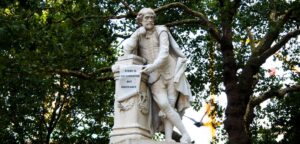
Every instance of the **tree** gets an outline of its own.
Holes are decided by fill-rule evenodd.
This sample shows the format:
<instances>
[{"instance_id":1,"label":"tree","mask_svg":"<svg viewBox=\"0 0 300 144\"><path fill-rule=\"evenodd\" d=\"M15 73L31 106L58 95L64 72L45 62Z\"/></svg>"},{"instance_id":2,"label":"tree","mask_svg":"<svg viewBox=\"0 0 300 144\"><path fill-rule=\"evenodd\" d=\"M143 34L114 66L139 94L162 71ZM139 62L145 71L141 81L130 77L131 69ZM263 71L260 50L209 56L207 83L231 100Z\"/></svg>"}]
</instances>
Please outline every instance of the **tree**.
<instances>
[{"instance_id":1,"label":"tree","mask_svg":"<svg viewBox=\"0 0 300 144\"><path fill-rule=\"evenodd\" d=\"M1 110L1 135L9 142L24 142L28 140L34 142L38 141L47 143L65 141L72 143L99 141L108 143L108 134L112 124L111 117L105 117L111 114L113 97L113 86L112 75L109 68L113 63L117 55L118 47L115 43L118 37L122 39L128 37L136 28L134 20L138 11L143 7L152 7L158 15L156 23L166 25L183 48L191 61L189 68L189 78L193 93L197 97L193 107L199 110L201 101L213 93L226 92L228 104L226 108L224 125L228 135L230 143L251 143L251 125L255 117L254 108L259 106L261 102L274 97L282 97L291 92L299 91L299 85L293 85L283 88L279 78L266 77L262 64L275 53L290 57L292 64L299 64L299 50L296 38L300 34L299 25L300 2L296 1L276 0L262 1L250 0L246 1L236 0L176 1L172 0L156 1L129 1L114 0L110 1L98 0L78 1L74 0L22 1L15 0L1 2L0 25L1 83L0 94ZM206 84L214 88L214 92L204 88ZM298 77L296 73L291 73L291 77ZM213 73L214 78L210 78Z\"/></svg>"},{"instance_id":2,"label":"tree","mask_svg":"<svg viewBox=\"0 0 300 144\"><path fill-rule=\"evenodd\" d=\"M41 1L15 1L1 1L0 14L0 101L1 105L0 110L1 115L0 122L0 139L5 143L46 143L55 142L80 143L85 142L108 143L109 133L113 123L112 112L114 84L112 75L110 71L110 67L115 60L116 51L112 47L112 43L115 37L111 37L112 32L109 28L109 22L100 18L88 19L82 19L81 16L98 14L105 15L105 9L99 10L99 7L95 7L100 1L57 1L53 0Z\"/></svg>"}]
</instances>

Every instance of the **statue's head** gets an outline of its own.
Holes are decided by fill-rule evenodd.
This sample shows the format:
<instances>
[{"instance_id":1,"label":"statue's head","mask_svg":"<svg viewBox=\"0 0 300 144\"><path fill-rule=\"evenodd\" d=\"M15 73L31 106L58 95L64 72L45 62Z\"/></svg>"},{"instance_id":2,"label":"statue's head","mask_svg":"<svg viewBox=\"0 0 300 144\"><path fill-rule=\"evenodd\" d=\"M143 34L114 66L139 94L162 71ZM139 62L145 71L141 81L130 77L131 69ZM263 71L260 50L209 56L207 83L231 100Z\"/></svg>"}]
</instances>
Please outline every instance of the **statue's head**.
<instances>
[{"instance_id":1,"label":"statue's head","mask_svg":"<svg viewBox=\"0 0 300 144\"><path fill-rule=\"evenodd\" d=\"M146 30L149 30L154 28L154 22L156 15L153 9L149 8L144 8L140 10L137 15L136 20L137 24L140 26L144 26Z\"/></svg>"}]
</instances>

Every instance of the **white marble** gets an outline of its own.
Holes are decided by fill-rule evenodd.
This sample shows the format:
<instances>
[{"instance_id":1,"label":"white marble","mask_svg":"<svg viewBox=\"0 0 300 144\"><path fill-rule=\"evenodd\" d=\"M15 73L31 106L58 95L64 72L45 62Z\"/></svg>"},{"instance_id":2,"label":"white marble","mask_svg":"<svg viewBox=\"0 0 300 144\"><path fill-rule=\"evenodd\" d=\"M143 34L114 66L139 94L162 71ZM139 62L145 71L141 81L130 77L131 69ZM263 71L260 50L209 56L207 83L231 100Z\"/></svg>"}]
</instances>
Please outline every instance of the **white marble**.
<instances>
[{"instance_id":1,"label":"white marble","mask_svg":"<svg viewBox=\"0 0 300 144\"><path fill-rule=\"evenodd\" d=\"M125 140L118 143L116 144L179 144L181 143L173 142L164 142L166 141L161 142L152 140L140 139L127 139L129 140Z\"/></svg>"},{"instance_id":2,"label":"white marble","mask_svg":"<svg viewBox=\"0 0 300 144\"><path fill-rule=\"evenodd\" d=\"M138 73L142 74L137 78L141 81L133 83L135 85L139 85L136 92L129 94L132 96L128 96L128 89L134 89L132 88L122 88L120 81L121 78L120 73L120 67L125 66L142 66L144 63L142 58L137 56L131 55L127 55L119 58L117 62L113 67L113 69L115 80L115 91L114 114L114 124L113 129L110 135L110 143L113 144L129 139L150 139L152 135L151 136L150 121L150 99L151 101L149 90L147 86L148 76L149 75ZM132 76L130 74L122 76ZM129 77L134 79L137 77ZM130 82L128 85L130 86Z\"/></svg>"},{"instance_id":3,"label":"white marble","mask_svg":"<svg viewBox=\"0 0 300 144\"><path fill-rule=\"evenodd\" d=\"M117 63L112 67L116 80L115 122L111 136L111 143L122 140L124 138L116 138L122 135L128 135L127 139L149 139L154 132L164 131L166 142L172 141L172 134L174 126L179 130L182 135L180 142L183 144L187 144L191 143L190 137L182 122L181 117L184 113L185 109L189 107L192 99L190 86L184 74L187 60L185 56L181 51L178 45L167 28L162 25L154 25L155 14L153 10L149 8L144 8L137 14L137 22L140 27L127 39L122 44L125 55L119 58ZM120 82L120 70L127 66L132 67L131 65L140 65L136 70L133 68L132 71L139 71L142 73L134 79L128 80L124 82ZM138 90L131 89L132 92L123 92L125 91L122 87L128 87L137 88L130 82L138 80L140 87ZM141 106L141 101L143 101L143 106ZM126 134L127 132L136 134ZM127 74L121 74L121 76Z\"/></svg>"}]
</instances>

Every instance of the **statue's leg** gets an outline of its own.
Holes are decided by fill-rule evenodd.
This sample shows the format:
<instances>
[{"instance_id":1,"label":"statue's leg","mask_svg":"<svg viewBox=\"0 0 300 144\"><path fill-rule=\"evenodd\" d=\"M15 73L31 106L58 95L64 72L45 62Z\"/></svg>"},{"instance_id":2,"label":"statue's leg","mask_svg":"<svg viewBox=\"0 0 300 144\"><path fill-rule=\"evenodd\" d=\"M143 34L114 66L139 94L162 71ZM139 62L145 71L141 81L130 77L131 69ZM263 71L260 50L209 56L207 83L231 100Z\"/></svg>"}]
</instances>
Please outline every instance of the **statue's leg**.
<instances>
[{"instance_id":1,"label":"statue's leg","mask_svg":"<svg viewBox=\"0 0 300 144\"><path fill-rule=\"evenodd\" d=\"M191 141L190 137L182 122L182 121L179 115L171 106L168 99L167 91L167 87L166 83L164 83L162 79L160 79L151 86L151 91L153 95L153 98L158 105L161 110L166 114L167 118L172 124L176 126L182 135L181 142L182 143L184 143L189 144Z\"/></svg>"},{"instance_id":2,"label":"statue's leg","mask_svg":"<svg viewBox=\"0 0 300 144\"><path fill-rule=\"evenodd\" d=\"M167 119L165 119L164 122L165 136L165 141L170 142L174 142L174 140L172 138L173 128L173 124Z\"/></svg>"},{"instance_id":3,"label":"statue's leg","mask_svg":"<svg viewBox=\"0 0 300 144\"><path fill-rule=\"evenodd\" d=\"M172 85L168 84L167 89L168 100L172 108L174 109L175 107L176 102L178 97L178 93L175 88L174 85ZM168 141L173 141L172 138L173 129L174 125L167 119L164 121L165 129L165 140ZM171 81L170 79L169 81Z\"/></svg>"}]
</instances>

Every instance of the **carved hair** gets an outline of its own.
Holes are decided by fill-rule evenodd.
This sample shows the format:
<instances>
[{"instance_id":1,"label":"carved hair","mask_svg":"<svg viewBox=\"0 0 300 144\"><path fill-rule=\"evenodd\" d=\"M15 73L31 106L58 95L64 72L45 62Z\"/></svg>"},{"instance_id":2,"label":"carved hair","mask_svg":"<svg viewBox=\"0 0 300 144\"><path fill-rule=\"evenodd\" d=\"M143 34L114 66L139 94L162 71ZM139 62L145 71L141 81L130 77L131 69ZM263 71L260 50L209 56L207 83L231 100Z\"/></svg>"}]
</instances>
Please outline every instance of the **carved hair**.
<instances>
[{"instance_id":1,"label":"carved hair","mask_svg":"<svg viewBox=\"0 0 300 144\"><path fill-rule=\"evenodd\" d=\"M138 13L136 18L136 22L139 26L143 25L141 23L143 18L145 14L152 14L154 17L155 19L156 15L153 9L149 8L142 8Z\"/></svg>"}]
</instances>

